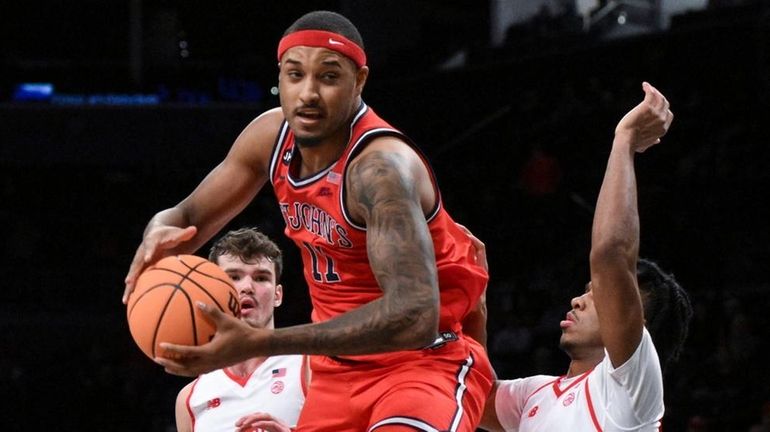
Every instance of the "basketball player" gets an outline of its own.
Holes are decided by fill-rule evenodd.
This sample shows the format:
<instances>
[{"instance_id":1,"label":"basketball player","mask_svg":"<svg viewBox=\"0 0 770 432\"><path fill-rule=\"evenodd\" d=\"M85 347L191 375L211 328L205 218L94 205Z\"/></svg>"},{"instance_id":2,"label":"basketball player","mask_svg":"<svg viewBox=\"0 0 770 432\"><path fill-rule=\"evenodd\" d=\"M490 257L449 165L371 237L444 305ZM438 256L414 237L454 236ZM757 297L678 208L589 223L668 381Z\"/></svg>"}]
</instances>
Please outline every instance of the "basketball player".
<instances>
[{"instance_id":1,"label":"basketball player","mask_svg":"<svg viewBox=\"0 0 770 432\"><path fill-rule=\"evenodd\" d=\"M289 432L295 425L304 402L308 377L306 357L298 355L280 355L268 357L256 357L200 376L181 390L176 401L176 420L178 432L199 431L231 431L235 430L250 431ZM227 233L213 244L208 259L217 264L230 276L239 295L241 306L241 320L255 328L274 329L274 309L282 304L283 292L282 285L278 284L282 270L282 253L278 246L262 233L252 228L244 228Z\"/></svg>"},{"instance_id":2,"label":"basketball player","mask_svg":"<svg viewBox=\"0 0 770 432\"><path fill-rule=\"evenodd\" d=\"M567 374L560 377L540 375L521 379L497 381L486 405L482 427L488 430L527 431L659 431L664 411L662 364L677 358L686 335L692 311L688 296L670 274L666 274L653 262L638 259L639 225L634 157L660 141L673 119L667 99L649 83L642 83L646 98L619 122L597 203L593 225L590 259L591 280L584 293L571 301L571 309L561 323L562 334L560 344L571 360Z\"/></svg>"},{"instance_id":3,"label":"basketball player","mask_svg":"<svg viewBox=\"0 0 770 432\"><path fill-rule=\"evenodd\" d=\"M164 256L194 251L250 202L267 181L271 182L286 224L285 232L300 249L313 307L313 324L279 329L255 329L201 305L218 327L217 337L202 347L167 346L168 350L184 357L180 360L156 359L170 373L192 376L254 357L288 354L311 354L312 381L298 425L298 431L475 430L491 385L492 370L483 348L464 334L462 323L477 310L488 276L477 263L472 243L444 209L437 184L426 159L407 137L380 118L361 98L369 71L361 35L352 23L337 13L319 11L306 14L288 28L278 46L280 108L265 112L245 128L226 157L187 198L174 207L156 214L149 222L128 273L124 295L126 301L142 268Z\"/></svg>"}]
</instances>

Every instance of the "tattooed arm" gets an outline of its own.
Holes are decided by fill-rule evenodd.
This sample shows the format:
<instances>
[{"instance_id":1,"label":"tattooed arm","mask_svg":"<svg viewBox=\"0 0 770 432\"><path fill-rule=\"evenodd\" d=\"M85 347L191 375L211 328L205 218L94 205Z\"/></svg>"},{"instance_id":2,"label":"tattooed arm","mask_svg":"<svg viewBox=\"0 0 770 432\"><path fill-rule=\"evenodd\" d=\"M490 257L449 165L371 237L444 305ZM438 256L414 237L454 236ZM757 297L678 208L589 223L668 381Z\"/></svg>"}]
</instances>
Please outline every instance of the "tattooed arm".
<instances>
[{"instance_id":1,"label":"tattooed arm","mask_svg":"<svg viewBox=\"0 0 770 432\"><path fill-rule=\"evenodd\" d=\"M367 227L367 249L370 265L383 293L381 298L325 322L317 324L276 330L273 343L277 353L291 352L334 355L353 355L422 348L434 341L438 331L439 295L435 255L425 216L435 205L436 195L426 166L413 150L393 136L374 139L350 164L345 178L347 191L346 204L352 217Z\"/></svg>"},{"instance_id":2,"label":"tattooed arm","mask_svg":"<svg viewBox=\"0 0 770 432\"><path fill-rule=\"evenodd\" d=\"M433 342L438 330L439 296L435 255L425 215L435 205L436 195L426 167L414 151L401 141L391 136L376 139L351 162L346 178L347 204L352 217L367 226L367 248L371 267L383 292L380 298L325 322L270 330L252 328L236 319L225 316L216 309L203 308L217 325L217 336L208 344L198 347L164 345L168 350L183 355L180 360L156 359L170 373L192 376L256 356L298 353L332 355L355 355L421 348Z\"/></svg>"},{"instance_id":3,"label":"tattooed arm","mask_svg":"<svg viewBox=\"0 0 770 432\"><path fill-rule=\"evenodd\" d=\"M367 225L367 249L371 267L384 295L372 308L369 325L373 328L380 327L378 339L386 338L395 349L418 348L433 342L438 329L439 299L435 254L425 215L435 206L436 194L424 163L413 150L396 138L388 137L373 141L350 166L347 177L348 197L347 204L351 215Z\"/></svg>"}]
</instances>

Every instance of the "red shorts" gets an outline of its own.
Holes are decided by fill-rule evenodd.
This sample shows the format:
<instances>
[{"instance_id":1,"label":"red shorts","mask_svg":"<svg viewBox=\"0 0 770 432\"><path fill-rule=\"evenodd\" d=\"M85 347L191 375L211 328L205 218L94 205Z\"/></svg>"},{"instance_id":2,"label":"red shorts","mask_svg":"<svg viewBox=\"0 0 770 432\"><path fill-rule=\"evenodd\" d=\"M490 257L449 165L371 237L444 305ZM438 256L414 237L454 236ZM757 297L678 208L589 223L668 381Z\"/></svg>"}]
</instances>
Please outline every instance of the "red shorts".
<instances>
[{"instance_id":1,"label":"red shorts","mask_svg":"<svg viewBox=\"0 0 770 432\"><path fill-rule=\"evenodd\" d=\"M391 353L377 356L375 361L336 360L325 356L315 356L311 359L312 379L297 426L297 432L340 431L369 431L395 425L407 430L430 431L476 431L493 379L493 372L485 351L479 344L469 338L461 337L439 348Z\"/></svg>"}]
</instances>

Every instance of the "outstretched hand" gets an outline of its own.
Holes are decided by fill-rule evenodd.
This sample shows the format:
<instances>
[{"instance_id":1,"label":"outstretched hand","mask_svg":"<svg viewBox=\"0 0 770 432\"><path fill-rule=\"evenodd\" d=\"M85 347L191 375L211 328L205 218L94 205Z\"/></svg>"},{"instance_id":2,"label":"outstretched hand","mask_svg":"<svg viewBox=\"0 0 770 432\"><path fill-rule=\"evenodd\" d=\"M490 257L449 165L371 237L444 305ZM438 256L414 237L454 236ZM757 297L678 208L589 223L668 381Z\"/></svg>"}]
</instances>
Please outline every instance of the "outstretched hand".
<instances>
[{"instance_id":1,"label":"outstretched hand","mask_svg":"<svg viewBox=\"0 0 770 432\"><path fill-rule=\"evenodd\" d=\"M623 138L627 139L633 150L640 153L660 142L660 138L666 134L673 120L673 114L669 109L669 103L663 94L649 83L645 82L642 85L645 96L644 100L625 115L618 124L615 131L616 138Z\"/></svg>"},{"instance_id":2,"label":"outstretched hand","mask_svg":"<svg viewBox=\"0 0 770 432\"><path fill-rule=\"evenodd\" d=\"M122 300L123 304L127 304L129 296L134 290L137 278L146 267L160 259L171 254L171 250L180 244L193 238L197 234L197 229L194 225L183 228L171 226L163 226L151 230L146 233L142 242L137 249L125 280L125 288Z\"/></svg>"},{"instance_id":3,"label":"outstretched hand","mask_svg":"<svg viewBox=\"0 0 770 432\"><path fill-rule=\"evenodd\" d=\"M165 351L166 357L155 357L155 362L163 366L167 373L183 376L193 377L243 361L253 357L270 354L262 351L265 346L269 330L255 329L239 319L224 313L217 308L199 302L196 305L217 328L217 332L211 341L203 345L195 346L176 345L161 341L160 345Z\"/></svg>"},{"instance_id":4,"label":"outstretched hand","mask_svg":"<svg viewBox=\"0 0 770 432\"><path fill-rule=\"evenodd\" d=\"M240 418L236 423L237 432L251 432L259 430L259 431L276 432L291 432L290 428L279 420L267 413L258 412Z\"/></svg>"}]
</instances>

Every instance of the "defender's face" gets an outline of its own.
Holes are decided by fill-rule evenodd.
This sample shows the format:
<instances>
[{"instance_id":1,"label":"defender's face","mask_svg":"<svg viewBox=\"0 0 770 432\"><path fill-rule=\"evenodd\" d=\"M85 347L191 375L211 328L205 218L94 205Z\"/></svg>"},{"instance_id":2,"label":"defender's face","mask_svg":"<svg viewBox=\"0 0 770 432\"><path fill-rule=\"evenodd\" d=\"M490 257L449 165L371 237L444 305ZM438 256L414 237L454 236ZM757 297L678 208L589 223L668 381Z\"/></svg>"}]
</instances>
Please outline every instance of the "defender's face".
<instances>
[{"instance_id":1,"label":"defender's face","mask_svg":"<svg viewBox=\"0 0 770 432\"><path fill-rule=\"evenodd\" d=\"M560 340L560 347L569 353L578 350L597 348L603 350L603 346L600 333L598 316L595 307L590 282L586 287L586 291L583 295L573 298L571 302L572 309L566 315L565 319L560 322L562 333Z\"/></svg>"},{"instance_id":2,"label":"defender's face","mask_svg":"<svg viewBox=\"0 0 770 432\"><path fill-rule=\"evenodd\" d=\"M274 308L280 305L282 301L282 286L276 283L275 264L263 256L251 262L245 262L236 256L226 254L218 257L218 265L230 276L239 295L241 306L241 319L256 328L274 328Z\"/></svg>"},{"instance_id":3,"label":"defender's face","mask_svg":"<svg viewBox=\"0 0 770 432\"><path fill-rule=\"evenodd\" d=\"M311 145L318 144L331 137L337 137L346 141L349 133L349 121L357 108L368 70L365 66L358 70L351 60L339 53L325 48L301 46L295 46L286 51L281 60L279 75L279 87L281 106L286 119L300 145Z\"/></svg>"}]
</instances>

